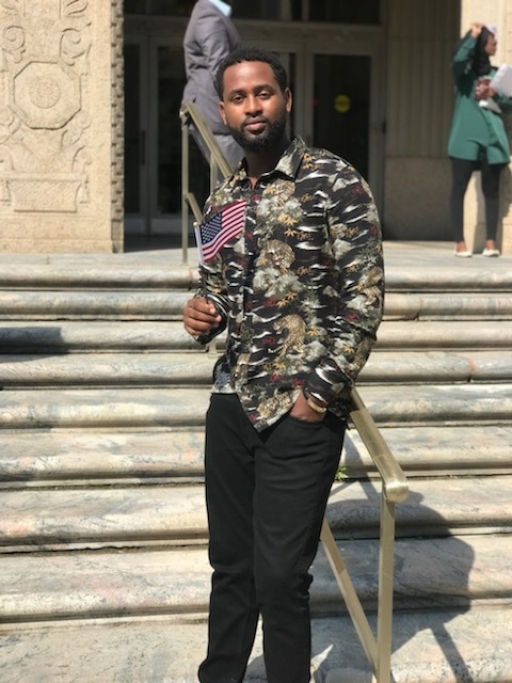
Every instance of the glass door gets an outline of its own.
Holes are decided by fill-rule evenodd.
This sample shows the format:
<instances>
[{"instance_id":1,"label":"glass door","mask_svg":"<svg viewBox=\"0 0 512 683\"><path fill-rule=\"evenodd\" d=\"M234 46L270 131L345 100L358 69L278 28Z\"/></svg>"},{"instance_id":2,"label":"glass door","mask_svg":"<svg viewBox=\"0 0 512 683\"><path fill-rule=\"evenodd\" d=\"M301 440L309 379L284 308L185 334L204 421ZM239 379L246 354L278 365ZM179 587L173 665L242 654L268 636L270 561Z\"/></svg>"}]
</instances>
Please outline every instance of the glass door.
<instances>
[{"instance_id":1,"label":"glass door","mask_svg":"<svg viewBox=\"0 0 512 683\"><path fill-rule=\"evenodd\" d=\"M166 38L147 36L138 38L127 37L125 47L125 233L133 235L170 237L179 235L181 230L181 124L179 112L185 81L185 73L182 47L170 43ZM191 140L190 149L190 187L201 205L206 198L209 187L209 168L196 146Z\"/></svg>"},{"instance_id":2,"label":"glass door","mask_svg":"<svg viewBox=\"0 0 512 683\"><path fill-rule=\"evenodd\" d=\"M293 95L293 106L291 120L291 132L301 136L308 145L327 149L350 161L369 182L378 205L382 208L382 166L384 143L384 120L381 66L381 53L382 47L379 33L369 29L366 41L362 30L359 42L351 41L351 46L340 44L334 40L332 30L317 27L310 31L308 41L299 43L287 42L268 31L264 47L276 52L288 71Z\"/></svg>"},{"instance_id":3,"label":"glass door","mask_svg":"<svg viewBox=\"0 0 512 683\"><path fill-rule=\"evenodd\" d=\"M147 88L148 58L147 41L144 36L125 39L124 49L125 139L124 180L125 206L125 231L140 234L145 234L149 231L150 219L148 195L149 179L149 163L147 145L148 111L146 104L148 99Z\"/></svg>"},{"instance_id":4,"label":"glass door","mask_svg":"<svg viewBox=\"0 0 512 683\"><path fill-rule=\"evenodd\" d=\"M304 100L311 102L304 117L304 132L307 142L315 146L326 148L350 162L369 182L378 204L381 205L382 191L382 164L384 140L384 125L383 98L379 68L378 49L370 43L367 47L361 45L352 53L341 49L336 52L313 44L306 49L306 74L303 80Z\"/></svg>"},{"instance_id":5,"label":"glass door","mask_svg":"<svg viewBox=\"0 0 512 683\"><path fill-rule=\"evenodd\" d=\"M179 235L181 228L181 122L179 114L183 91L186 83L183 50L167 43L162 39L154 39L152 43L151 55L153 80L150 100L151 117L150 153L153 160L153 177L150 190L150 202L152 209L151 234L166 235ZM209 167L194 141L190 138L189 152L190 164L189 182L190 187L201 207L209 193Z\"/></svg>"},{"instance_id":6,"label":"glass door","mask_svg":"<svg viewBox=\"0 0 512 683\"><path fill-rule=\"evenodd\" d=\"M314 54L313 59L314 85L313 108L313 138L315 146L324 147L348 160L367 178L369 170L369 141L371 58L367 56L353 55L324 55Z\"/></svg>"}]
</instances>

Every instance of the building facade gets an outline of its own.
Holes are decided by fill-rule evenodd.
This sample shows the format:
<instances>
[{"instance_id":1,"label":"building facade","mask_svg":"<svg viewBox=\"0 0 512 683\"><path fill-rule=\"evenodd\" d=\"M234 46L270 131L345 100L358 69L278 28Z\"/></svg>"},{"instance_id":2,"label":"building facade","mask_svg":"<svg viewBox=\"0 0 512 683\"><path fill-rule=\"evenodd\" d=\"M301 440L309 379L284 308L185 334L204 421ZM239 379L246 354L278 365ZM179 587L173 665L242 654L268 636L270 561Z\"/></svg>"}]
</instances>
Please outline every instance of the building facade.
<instances>
[{"instance_id":1,"label":"building facade","mask_svg":"<svg viewBox=\"0 0 512 683\"><path fill-rule=\"evenodd\" d=\"M181 43L194 0L60 0L0 0L0 252L121 252L129 235L177 235L180 227L181 164L181 137L178 113L185 77ZM235 0L233 17L245 45L258 45L276 51L288 67L295 99L291 130L313 145L326 147L352 161L370 181L382 214L386 240L451 240L448 210L450 171L446 148L454 95L449 63L454 44L474 19L499 26L497 64L512 60L512 0L310 0ZM484 238L482 203L475 178L466 197L467 242L478 249ZM504 180L500 244L505 253L512 253L512 212L509 208L512 184L508 175ZM198 152L192 152L192 188L201 201L208 190L207 170Z\"/></svg>"}]
</instances>

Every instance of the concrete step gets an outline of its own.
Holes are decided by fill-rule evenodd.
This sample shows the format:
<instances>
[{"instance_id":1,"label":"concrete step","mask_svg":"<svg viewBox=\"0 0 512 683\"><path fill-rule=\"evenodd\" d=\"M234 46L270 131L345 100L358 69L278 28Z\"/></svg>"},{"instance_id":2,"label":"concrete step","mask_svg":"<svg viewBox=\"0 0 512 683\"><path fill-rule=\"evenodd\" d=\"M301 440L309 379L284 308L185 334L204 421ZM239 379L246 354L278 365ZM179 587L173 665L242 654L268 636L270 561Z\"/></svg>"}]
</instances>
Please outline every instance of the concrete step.
<instances>
[{"instance_id":1,"label":"concrete step","mask_svg":"<svg viewBox=\"0 0 512 683\"><path fill-rule=\"evenodd\" d=\"M204 432L202 425L194 428L173 428L143 432L125 431L107 432L3 430L0 454L0 489L58 486L62 487L109 486L113 484L165 483L203 477ZM381 433L392 451L409 477L444 474L493 473L510 473L512 466L512 427L492 426L430 427L382 428ZM375 476L375 468L357 431L352 429L347 432L341 462L350 478Z\"/></svg>"},{"instance_id":2,"label":"concrete step","mask_svg":"<svg viewBox=\"0 0 512 683\"><path fill-rule=\"evenodd\" d=\"M34 354L49 353L53 354L77 352L92 352L122 350L138 352L149 350L201 350L200 345L184 330L181 320L151 321L97 321L89 322L59 320L58 323L36 322L4 321L0 329L0 354Z\"/></svg>"},{"instance_id":3,"label":"concrete step","mask_svg":"<svg viewBox=\"0 0 512 683\"><path fill-rule=\"evenodd\" d=\"M444 291L412 293L387 292L384 312L386 319L415 321L420 320L476 320L480 319L503 320L510 320L512 316L512 296L511 291L499 293L489 293L480 290L472 292L448 292Z\"/></svg>"},{"instance_id":4,"label":"concrete step","mask_svg":"<svg viewBox=\"0 0 512 683\"><path fill-rule=\"evenodd\" d=\"M0 288L28 289L32 288L43 289L83 289L108 290L114 288L141 289L189 289L197 286L199 281L197 268L169 263L165 266L153 267L149 264L150 259L144 262L133 263L127 255L119 256L104 260L99 254L86 263L71 256L58 260L28 264L19 260L13 253L11 263L0 263Z\"/></svg>"},{"instance_id":5,"label":"concrete step","mask_svg":"<svg viewBox=\"0 0 512 683\"><path fill-rule=\"evenodd\" d=\"M0 668L3 683L77 683L197 683L197 666L205 656L207 639L206 624L191 615L188 622L177 625L173 618L155 616L151 618L27 625L0 624ZM392 670L395 683L508 683L512 681L510 662L511 635L509 626L510 612L496 608L473 607L458 609L399 611L394 616ZM342 615L313 620L313 665L316 683L371 683L370 669L349 617ZM245 679L245 683L266 683L262 652L262 638L259 630ZM370 617L371 626L375 629L375 617Z\"/></svg>"},{"instance_id":6,"label":"concrete step","mask_svg":"<svg viewBox=\"0 0 512 683\"><path fill-rule=\"evenodd\" d=\"M143 289L136 287L103 290L97 289L0 289L0 319L5 320L109 319L115 318L132 319L156 319L181 318L182 307L192 293L181 289L166 290L159 288ZM441 292L403 293L390 290L386 294L384 315L387 320L463 320L473 319L512 320L512 295L508 292Z\"/></svg>"},{"instance_id":7,"label":"concrete step","mask_svg":"<svg viewBox=\"0 0 512 683\"><path fill-rule=\"evenodd\" d=\"M0 429L53 429L57 428L104 429L118 428L125 429L156 429L180 427L195 427L203 425L209 401L209 389L205 387L199 389L134 387L117 389L99 388L87 390L58 389L34 391L30 389L0 391Z\"/></svg>"},{"instance_id":8,"label":"concrete step","mask_svg":"<svg viewBox=\"0 0 512 683\"><path fill-rule=\"evenodd\" d=\"M489 320L482 324L464 320L422 321L423 320L403 321L384 320L379 328L377 342L375 349L391 350L424 349L432 350L439 349L510 349L512 345L512 321L506 320Z\"/></svg>"},{"instance_id":9,"label":"concrete step","mask_svg":"<svg viewBox=\"0 0 512 683\"><path fill-rule=\"evenodd\" d=\"M380 432L394 455L409 478L417 476L435 476L441 474L510 473L512 464L512 426L479 425L447 426L434 426L380 427ZM348 476L354 477L374 474L375 468L358 432L351 428L346 434L341 463L346 466Z\"/></svg>"},{"instance_id":10,"label":"concrete step","mask_svg":"<svg viewBox=\"0 0 512 683\"><path fill-rule=\"evenodd\" d=\"M56 355L49 356L39 355L0 355L0 386L54 386L65 385L70 388L74 387L130 385L194 385L201 384L210 387L212 382L212 371L217 355L198 351L194 353L187 352L111 353Z\"/></svg>"},{"instance_id":11,"label":"concrete step","mask_svg":"<svg viewBox=\"0 0 512 683\"><path fill-rule=\"evenodd\" d=\"M173 615L185 617L191 613L207 615L211 573L206 547L130 551L89 551L45 554L0 555L0 573L9 591L0 594L0 619L1 623L72 619L92 619L130 616ZM396 609L416 609L436 606L467 607L470 602L493 603L512 601L512 570L509 560L512 550L512 535L454 537L427 539L398 539L395 548L394 600ZM379 548L377 540L346 540L338 544L358 595L366 610L377 609ZM321 548L311 570L314 579L311 591L312 612L317 615L344 613L346 609L326 557Z\"/></svg>"},{"instance_id":12,"label":"concrete step","mask_svg":"<svg viewBox=\"0 0 512 683\"><path fill-rule=\"evenodd\" d=\"M509 424L512 407L512 385L507 383L485 384L468 383L459 385L403 385L399 387L362 385L357 388L377 425L386 424L396 426L410 425L485 424Z\"/></svg>"},{"instance_id":13,"label":"concrete step","mask_svg":"<svg viewBox=\"0 0 512 683\"><path fill-rule=\"evenodd\" d=\"M209 387L183 388L156 388L134 387L130 388L50 389L34 391L29 388L0 391L0 429L68 429L72 428L135 429L202 426L209 401ZM509 424L512 411L512 384L505 383L489 384L466 383L459 385L401 385L399 389L384 385L380 386L363 384L358 389L375 421L390 426L446 424Z\"/></svg>"},{"instance_id":14,"label":"concrete step","mask_svg":"<svg viewBox=\"0 0 512 683\"><path fill-rule=\"evenodd\" d=\"M203 470L204 431L202 427L188 429L172 428L147 432L71 432L2 431L2 448L0 452L0 488L64 485L68 486L101 485L108 486L114 483L168 482L175 479L202 478Z\"/></svg>"},{"instance_id":15,"label":"concrete step","mask_svg":"<svg viewBox=\"0 0 512 683\"><path fill-rule=\"evenodd\" d=\"M506 382L512 379L512 351L503 349L499 350L461 350L443 351L425 350L411 351L403 350L398 353L394 351L374 351L359 376L358 382L393 383L424 383L429 384L446 382L450 383L471 382Z\"/></svg>"},{"instance_id":16,"label":"concrete step","mask_svg":"<svg viewBox=\"0 0 512 683\"><path fill-rule=\"evenodd\" d=\"M17 354L0 355L0 387L35 386L52 386L83 387L99 385L109 386L122 385L211 385L213 366L219 355L198 350L193 353L154 351L150 353L119 352L115 353L41 355ZM512 350L502 349L498 351L463 350L453 351L403 351L399 354L392 351L374 351L359 377L359 383L450 383L512 381Z\"/></svg>"},{"instance_id":17,"label":"concrete step","mask_svg":"<svg viewBox=\"0 0 512 683\"><path fill-rule=\"evenodd\" d=\"M204 491L202 485L162 485L149 484L104 488L3 490L0 499L0 543L6 551L45 551L58 548L140 547L150 545L189 543L199 540L204 541L207 535ZM402 536L464 534L508 532L512 524L512 475L418 479L411 480L411 493L408 499L397 507L397 535ZM370 538L378 536L380 519L380 481L347 480L334 483L326 514L337 538Z\"/></svg>"},{"instance_id":18,"label":"concrete step","mask_svg":"<svg viewBox=\"0 0 512 683\"><path fill-rule=\"evenodd\" d=\"M70 290L0 290L0 320L31 320L90 319L167 319L181 319L183 306L191 295L189 291L141 290L136 288L132 290L109 290L108 292L80 290L76 291Z\"/></svg>"},{"instance_id":19,"label":"concrete step","mask_svg":"<svg viewBox=\"0 0 512 683\"><path fill-rule=\"evenodd\" d=\"M201 350L200 346L185 332L181 320L152 321L148 322L143 320L101 321L60 320L53 325L45 321L18 321L4 320L0 329L0 352L4 354L37 353L47 352L60 353L119 350ZM401 321L385 320L379 328L376 350L404 350L426 349L430 350L463 349L510 349L512 345L512 320L487 321L485 325L477 324L473 321ZM218 348L223 348L225 340L223 335L217 339Z\"/></svg>"}]
</instances>

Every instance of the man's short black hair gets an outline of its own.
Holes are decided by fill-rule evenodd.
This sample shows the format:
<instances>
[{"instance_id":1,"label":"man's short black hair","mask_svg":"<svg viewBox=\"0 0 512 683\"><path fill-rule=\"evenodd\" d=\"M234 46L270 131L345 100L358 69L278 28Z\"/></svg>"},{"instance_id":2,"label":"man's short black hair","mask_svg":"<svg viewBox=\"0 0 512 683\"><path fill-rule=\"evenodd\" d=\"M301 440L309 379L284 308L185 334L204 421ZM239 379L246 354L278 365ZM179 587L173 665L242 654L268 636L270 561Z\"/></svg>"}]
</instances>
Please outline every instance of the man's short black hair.
<instances>
[{"instance_id":1,"label":"man's short black hair","mask_svg":"<svg viewBox=\"0 0 512 683\"><path fill-rule=\"evenodd\" d=\"M267 63L271 67L277 82L283 92L288 86L288 76L285 69L274 53L262 49L249 47L247 48L241 47L231 52L220 64L215 77L215 87L220 99L223 100L224 73L227 68L236 64L243 62L262 62Z\"/></svg>"}]
</instances>

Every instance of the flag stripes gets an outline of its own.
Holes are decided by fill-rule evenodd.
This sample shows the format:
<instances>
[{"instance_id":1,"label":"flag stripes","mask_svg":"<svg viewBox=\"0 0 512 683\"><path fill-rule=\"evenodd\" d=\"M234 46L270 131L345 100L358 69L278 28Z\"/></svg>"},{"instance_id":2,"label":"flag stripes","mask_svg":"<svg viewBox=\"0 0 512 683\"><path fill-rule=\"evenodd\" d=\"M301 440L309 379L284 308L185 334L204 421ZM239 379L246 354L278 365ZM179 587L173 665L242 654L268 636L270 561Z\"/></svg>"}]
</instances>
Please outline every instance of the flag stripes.
<instances>
[{"instance_id":1,"label":"flag stripes","mask_svg":"<svg viewBox=\"0 0 512 683\"><path fill-rule=\"evenodd\" d=\"M247 202L244 200L229 204L207 221L195 227L195 235L201 263L207 262L213 259L223 246L231 239L242 232L244 225L245 209Z\"/></svg>"}]
</instances>

